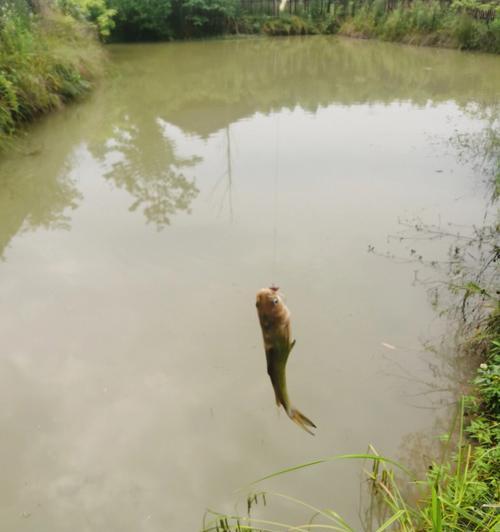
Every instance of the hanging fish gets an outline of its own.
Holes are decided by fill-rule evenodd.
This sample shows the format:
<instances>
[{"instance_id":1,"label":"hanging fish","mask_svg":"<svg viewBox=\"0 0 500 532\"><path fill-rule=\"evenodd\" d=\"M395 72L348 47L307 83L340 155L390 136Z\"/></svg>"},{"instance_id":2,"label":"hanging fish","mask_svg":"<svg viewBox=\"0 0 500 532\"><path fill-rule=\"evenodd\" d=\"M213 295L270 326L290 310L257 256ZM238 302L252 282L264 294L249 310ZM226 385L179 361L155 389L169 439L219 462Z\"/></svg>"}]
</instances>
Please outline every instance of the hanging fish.
<instances>
[{"instance_id":1,"label":"hanging fish","mask_svg":"<svg viewBox=\"0 0 500 532\"><path fill-rule=\"evenodd\" d=\"M317 427L314 423L300 412L291 406L287 391L285 370L288 357L295 344L295 340L291 341L290 312L284 303L278 291L278 287L273 286L259 290L256 297L256 305L263 336L267 362L267 370L273 386L278 407L282 405L289 417L302 428L311 434L315 434L308 427Z\"/></svg>"}]
</instances>

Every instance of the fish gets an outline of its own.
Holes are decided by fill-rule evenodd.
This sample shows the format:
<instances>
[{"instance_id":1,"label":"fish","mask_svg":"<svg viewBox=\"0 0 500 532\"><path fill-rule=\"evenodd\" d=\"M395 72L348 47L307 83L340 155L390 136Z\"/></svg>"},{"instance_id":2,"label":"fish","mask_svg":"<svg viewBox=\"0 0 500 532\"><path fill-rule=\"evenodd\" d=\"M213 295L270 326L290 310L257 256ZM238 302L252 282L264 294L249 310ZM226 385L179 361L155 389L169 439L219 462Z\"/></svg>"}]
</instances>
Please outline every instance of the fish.
<instances>
[{"instance_id":1,"label":"fish","mask_svg":"<svg viewBox=\"0 0 500 532\"><path fill-rule=\"evenodd\" d=\"M258 291L256 297L256 306L263 337L267 363L267 372L271 380L275 395L276 403L278 407L282 406L290 419L307 432L314 435L310 428L317 428L314 423L297 409L292 406L289 399L286 382L286 366L289 355L295 345L296 341L291 339L290 312L285 304L279 291L279 287L273 286Z\"/></svg>"}]
</instances>

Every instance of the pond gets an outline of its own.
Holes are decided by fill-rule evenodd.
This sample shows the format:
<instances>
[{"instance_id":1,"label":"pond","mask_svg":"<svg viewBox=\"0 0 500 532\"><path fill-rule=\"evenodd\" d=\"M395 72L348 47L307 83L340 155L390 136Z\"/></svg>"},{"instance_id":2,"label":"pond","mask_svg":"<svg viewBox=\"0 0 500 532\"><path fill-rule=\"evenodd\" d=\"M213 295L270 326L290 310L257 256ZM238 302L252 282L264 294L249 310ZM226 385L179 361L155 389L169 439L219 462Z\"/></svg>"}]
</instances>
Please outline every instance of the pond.
<instances>
[{"instance_id":1,"label":"pond","mask_svg":"<svg viewBox=\"0 0 500 532\"><path fill-rule=\"evenodd\" d=\"M436 370L440 357L425 347L439 344L448 324L433 309L425 289L416 282L414 253L446 258L447 247L423 239L415 253L408 242L389 238L417 218L427 223L469 225L483 220L487 188L454 140L484 127L483 111L498 102L499 57L324 37L307 37L110 46L110 77L85 101L41 120L4 156L0 166L0 415L1 447L0 525L5 531L187 531L199 529L206 507L233 512L238 488L279 469L323 456L364 451L371 442L380 453L412 463L427 460L437 436L446 429L450 385ZM275 407L255 307L255 291L272 283L280 285L290 307L296 346L287 365L290 399L319 426L314 437L302 431ZM361 463L337 463L274 480L267 487L335 509L358 528ZM300 513L294 505L271 504L273 518L291 521ZM368 251L372 247L409 260L390 260Z\"/></svg>"}]
</instances>

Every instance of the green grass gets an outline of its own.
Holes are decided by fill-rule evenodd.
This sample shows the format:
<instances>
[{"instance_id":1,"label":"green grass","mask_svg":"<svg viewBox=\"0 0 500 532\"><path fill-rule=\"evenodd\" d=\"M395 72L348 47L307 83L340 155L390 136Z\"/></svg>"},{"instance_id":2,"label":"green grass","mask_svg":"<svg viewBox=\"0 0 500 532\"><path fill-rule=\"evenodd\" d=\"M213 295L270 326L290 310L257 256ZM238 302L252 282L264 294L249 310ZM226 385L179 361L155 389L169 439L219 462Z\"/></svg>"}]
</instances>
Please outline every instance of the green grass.
<instances>
[{"instance_id":1,"label":"green grass","mask_svg":"<svg viewBox=\"0 0 500 532\"><path fill-rule=\"evenodd\" d=\"M11 137L21 125L50 110L60 108L64 103L79 97L88 92L92 82L100 72L104 63L104 53L91 26L64 15L56 10L45 11L43 15L34 15L21 7L19 3L5 3L0 11L0 150L7 145Z\"/></svg>"}]
</instances>

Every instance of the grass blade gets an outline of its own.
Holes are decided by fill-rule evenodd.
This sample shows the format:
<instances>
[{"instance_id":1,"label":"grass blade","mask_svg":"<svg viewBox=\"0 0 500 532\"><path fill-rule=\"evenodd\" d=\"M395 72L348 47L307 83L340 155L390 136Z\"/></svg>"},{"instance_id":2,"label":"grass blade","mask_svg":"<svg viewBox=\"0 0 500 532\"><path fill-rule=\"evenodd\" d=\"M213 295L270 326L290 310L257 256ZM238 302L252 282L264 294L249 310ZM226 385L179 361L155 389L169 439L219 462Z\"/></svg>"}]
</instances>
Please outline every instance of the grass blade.
<instances>
[{"instance_id":1,"label":"grass blade","mask_svg":"<svg viewBox=\"0 0 500 532\"><path fill-rule=\"evenodd\" d=\"M399 510L387 520L378 528L377 528L376 532L381 532L385 530L395 522L401 518L405 513L405 510Z\"/></svg>"},{"instance_id":2,"label":"grass blade","mask_svg":"<svg viewBox=\"0 0 500 532\"><path fill-rule=\"evenodd\" d=\"M281 470L265 476L251 483L246 487L251 486L269 479L312 466L339 460L372 460L378 462L387 463L396 467L402 471L413 480L416 480L412 472L407 468L398 462L394 460L384 457L368 453L360 453L358 454L349 454L337 455L316 460L300 464L287 468ZM239 490L246 489L244 488L240 488Z\"/></svg>"}]
</instances>

